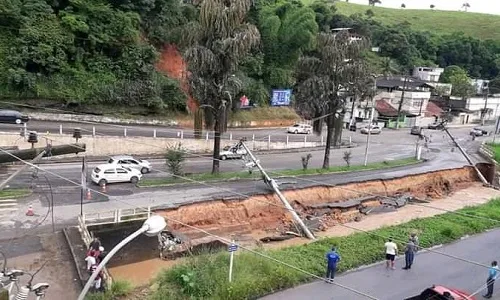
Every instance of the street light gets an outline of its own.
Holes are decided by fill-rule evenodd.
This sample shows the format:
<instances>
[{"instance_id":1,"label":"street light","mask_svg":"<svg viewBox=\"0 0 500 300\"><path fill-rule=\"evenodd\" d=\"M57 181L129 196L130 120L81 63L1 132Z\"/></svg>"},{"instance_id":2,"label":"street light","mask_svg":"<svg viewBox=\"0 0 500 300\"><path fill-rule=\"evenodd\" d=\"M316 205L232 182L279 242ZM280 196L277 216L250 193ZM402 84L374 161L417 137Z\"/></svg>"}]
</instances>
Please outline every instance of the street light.
<instances>
[{"instance_id":1,"label":"street light","mask_svg":"<svg viewBox=\"0 0 500 300\"><path fill-rule=\"evenodd\" d=\"M368 158L369 143L370 141L371 129L373 121L374 113L374 98L376 95L377 88L376 83L376 75L372 74L373 82L373 88L371 100L371 105L370 122L368 126L368 130L367 137L365 152L364 162L364 166L367 166Z\"/></svg>"},{"instance_id":2,"label":"street light","mask_svg":"<svg viewBox=\"0 0 500 300\"><path fill-rule=\"evenodd\" d=\"M80 294L77 300L84 300L91 286L94 282L97 276L109 260L124 246L141 234L145 233L145 235L150 237L155 236L161 233L167 225L163 216L155 215L148 218L144 223L142 227L133 233L123 240L110 251L101 262L98 266L97 269L93 272Z\"/></svg>"}]
</instances>

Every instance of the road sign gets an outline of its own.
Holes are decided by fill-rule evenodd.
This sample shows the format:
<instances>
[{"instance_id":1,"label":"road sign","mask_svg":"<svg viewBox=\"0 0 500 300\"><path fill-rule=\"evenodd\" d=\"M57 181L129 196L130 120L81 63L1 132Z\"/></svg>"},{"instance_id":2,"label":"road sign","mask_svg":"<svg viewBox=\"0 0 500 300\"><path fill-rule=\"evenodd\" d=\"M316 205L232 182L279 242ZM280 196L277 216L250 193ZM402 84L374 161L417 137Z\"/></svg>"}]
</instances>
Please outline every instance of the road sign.
<instances>
[{"instance_id":1,"label":"road sign","mask_svg":"<svg viewBox=\"0 0 500 300\"><path fill-rule=\"evenodd\" d=\"M283 90L272 90L271 106L288 106L290 105L292 90L290 89L285 89Z\"/></svg>"},{"instance_id":2,"label":"road sign","mask_svg":"<svg viewBox=\"0 0 500 300\"><path fill-rule=\"evenodd\" d=\"M228 250L229 252L233 252L237 251L238 247L238 245L232 244L230 246L229 244Z\"/></svg>"}]
</instances>

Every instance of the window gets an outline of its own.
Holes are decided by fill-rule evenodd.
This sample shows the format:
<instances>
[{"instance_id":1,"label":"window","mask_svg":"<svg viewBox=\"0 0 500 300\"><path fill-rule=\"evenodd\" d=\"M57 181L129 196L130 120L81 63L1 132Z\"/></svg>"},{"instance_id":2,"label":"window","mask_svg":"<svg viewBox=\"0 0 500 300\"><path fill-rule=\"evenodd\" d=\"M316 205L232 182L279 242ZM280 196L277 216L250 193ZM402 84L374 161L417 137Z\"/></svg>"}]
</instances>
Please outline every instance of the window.
<instances>
[{"instance_id":1,"label":"window","mask_svg":"<svg viewBox=\"0 0 500 300\"><path fill-rule=\"evenodd\" d=\"M412 102L412 106L415 107L419 107L423 104L423 100L413 100Z\"/></svg>"},{"instance_id":2,"label":"window","mask_svg":"<svg viewBox=\"0 0 500 300\"><path fill-rule=\"evenodd\" d=\"M117 168L116 171L118 174L127 174L127 171L126 170L121 168Z\"/></svg>"},{"instance_id":3,"label":"window","mask_svg":"<svg viewBox=\"0 0 500 300\"><path fill-rule=\"evenodd\" d=\"M105 170L104 173L105 174L115 174L115 170L113 169L107 169L109 170Z\"/></svg>"}]
</instances>

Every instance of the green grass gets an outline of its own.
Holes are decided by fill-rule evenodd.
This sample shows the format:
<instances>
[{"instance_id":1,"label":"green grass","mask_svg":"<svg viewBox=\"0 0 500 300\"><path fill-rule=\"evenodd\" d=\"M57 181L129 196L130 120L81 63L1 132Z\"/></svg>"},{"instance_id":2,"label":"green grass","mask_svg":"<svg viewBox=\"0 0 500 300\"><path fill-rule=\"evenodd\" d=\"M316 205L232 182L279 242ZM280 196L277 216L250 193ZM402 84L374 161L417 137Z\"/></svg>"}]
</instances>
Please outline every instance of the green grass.
<instances>
[{"instance_id":1,"label":"green grass","mask_svg":"<svg viewBox=\"0 0 500 300\"><path fill-rule=\"evenodd\" d=\"M492 152L493 150L494 157L493 157L496 162L499 163L500 163L500 143L491 144L493 143L491 143L487 145L491 148Z\"/></svg>"},{"instance_id":2,"label":"green grass","mask_svg":"<svg viewBox=\"0 0 500 300\"><path fill-rule=\"evenodd\" d=\"M322 239L313 243L276 250L257 250L270 256L298 267L319 276L324 276L325 268L324 255L332 245L336 245L342 257L342 261L338 266L340 272L383 260L383 245L388 237L392 237L397 241L405 241L411 232L415 231L419 233L421 247L429 247L454 241L465 235L477 234L491 228L500 227L500 199L495 199L483 205L461 209L461 213L493 219L498 221L493 221L449 213L428 218L416 219L404 224L383 228L366 233L356 233L348 236ZM157 278L159 287L154 293L151 299L155 300L166 299L229 299L233 300L244 299L255 299L260 296L286 288L292 287L312 280L311 276L247 252L239 251L235 259L233 275L233 283L229 284L227 280L229 258L227 252L208 254L190 258L186 262L171 269L163 271Z\"/></svg>"},{"instance_id":3,"label":"green grass","mask_svg":"<svg viewBox=\"0 0 500 300\"><path fill-rule=\"evenodd\" d=\"M249 110L239 110L235 113L230 115L230 121L237 121L246 122L262 120L267 120L271 121L280 120L300 120L300 116L296 113L294 109L287 107L260 107Z\"/></svg>"},{"instance_id":4,"label":"green grass","mask_svg":"<svg viewBox=\"0 0 500 300\"><path fill-rule=\"evenodd\" d=\"M439 3L436 3L437 9L433 10L398 9L378 7L371 7L367 5L363 5L336 1L335 4L338 12L345 15L360 14L364 15L369 8L375 13L373 19L387 25L394 25L408 22L416 30L428 31L439 34L450 34L456 32L462 32L466 35L481 39L489 39L500 40L500 31L496 29L500 26L500 16L494 15L476 13L452 11L439 11ZM302 0L307 4L314 0Z\"/></svg>"},{"instance_id":5,"label":"green grass","mask_svg":"<svg viewBox=\"0 0 500 300\"><path fill-rule=\"evenodd\" d=\"M130 293L132 289L132 288L131 284L127 281L117 280L118 281L113 281L113 282L110 289L108 289L103 293L88 294L88 295L85 300L107 300L124 299L123 297Z\"/></svg>"},{"instance_id":6,"label":"green grass","mask_svg":"<svg viewBox=\"0 0 500 300\"><path fill-rule=\"evenodd\" d=\"M366 166L362 165L353 165L349 167L345 166L335 166L328 169L316 168L304 170L300 169L279 170L270 172L270 175L275 176L290 176L313 175L326 174L342 172L347 172L382 169L415 164L420 162L414 158L406 158L404 159L371 163ZM144 179L139 182L139 187L152 187L176 184L192 182L193 181L202 181L206 182L223 181L246 179L261 178L260 172L255 171L251 174L247 172L223 172L218 175L214 175L210 173L202 173L185 176L192 180L172 177L164 178Z\"/></svg>"},{"instance_id":7,"label":"green grass","mask_svg":"<svg viewBox=\"0 0 500 300\"><path fill-rule=\"evenodd\" d=\"M31 194L31 191L27 189L3 189L5 190L0 191L0 199L11 198L18 198L25 197Z\"/></svg>"}]
</instances>

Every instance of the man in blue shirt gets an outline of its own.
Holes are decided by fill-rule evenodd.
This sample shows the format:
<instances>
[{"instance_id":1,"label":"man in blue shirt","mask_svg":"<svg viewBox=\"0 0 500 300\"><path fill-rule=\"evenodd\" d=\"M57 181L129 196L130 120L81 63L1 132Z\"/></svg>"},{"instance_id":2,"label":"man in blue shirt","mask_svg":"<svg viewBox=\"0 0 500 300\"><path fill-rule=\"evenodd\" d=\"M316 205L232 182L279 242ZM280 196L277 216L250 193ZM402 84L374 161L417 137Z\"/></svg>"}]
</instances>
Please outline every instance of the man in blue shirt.
<instances>
[{"instance_id":1,"label":"man in blue shirt","mask_svg":"<svg viewBox=\"0 0 500 300\"><path fill-rule=\"evenodd\" d=\"M493 293L494 284L495 280L498 275L499 270L497 261L493 261L490 268L489 267L487 282L486 280L487 286L487 294L485 295L482 296L486 298L491 298Z\"/></svg>"},{"instance_id":2,"label":"man in blue shirt","mask_svg":"<svg viewBox=\"0 0 500 300\"><path fill-rule=\"evenodd\" d=\"M335 276L336 268L337 264L341 259L340 255L336 252L336 248L332 247L331 251L329 251L326 255L327 264L327 268L326 281L332 283Z\"/></svg>"}]
</instances>

